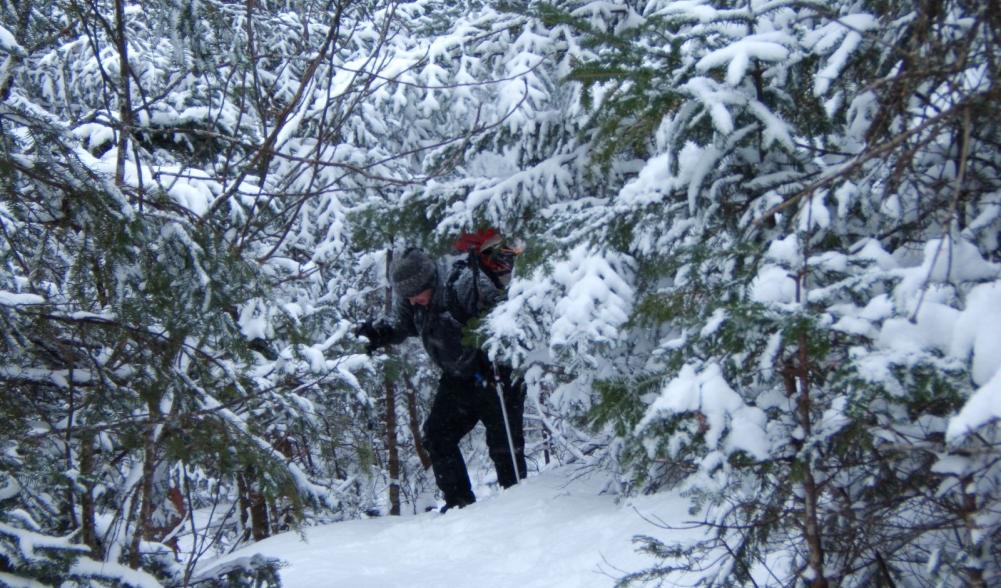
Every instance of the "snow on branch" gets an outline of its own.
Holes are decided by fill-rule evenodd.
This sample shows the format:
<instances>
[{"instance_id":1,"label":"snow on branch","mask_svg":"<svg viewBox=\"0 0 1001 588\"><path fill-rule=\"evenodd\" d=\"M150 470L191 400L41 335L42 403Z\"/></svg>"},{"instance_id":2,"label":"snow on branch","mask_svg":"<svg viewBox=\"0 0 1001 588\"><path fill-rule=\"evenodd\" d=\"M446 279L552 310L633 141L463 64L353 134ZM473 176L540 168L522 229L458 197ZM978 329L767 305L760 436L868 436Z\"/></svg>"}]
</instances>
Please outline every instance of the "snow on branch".
<instances>
[{"instance_id":1,"label":"snow on branch","mask_svg":"<svg viewBox=\"0 0 1001 588\"><path fill-rule=\"evenodd\" d=\"M98 561L84 557L76 560L70 568L70 573L74 575L94 578L115 580L125 586L130 586L136 588L162 588L162 584L153 576L145 571L132 569L124 565L109 561Z\"/></svg>"},{"instance_id":2,"label":"snow on branch","mask_svg":"<svg viewBox=\"0 0 1001 588\"><path fill-rule=\"evenodd\" d=\"M814 87L814 95L819 97L827 93L831 84L841 73L851 56L860 45L865 32L875 29L879 25L877 20L873 15L862 13L843 16L826 25L808 32L803 36L802 45L817 54L827 56L826 64L816 73Z\"/></svg>"},{"instance_id":3,"label":"snow on branch","mask_svg":"<svg viewBox=\"0 0 1001 588\"><path fill-rule=\"evenodd\" d=\"M755 34L744 37L724 47L711 52L701 58L695 65L698 70L704 72L723 65L727 65L726 83L731 86L737 86L743 79L752 59L767 62L781 62L789 56L788 46L794 44L794 40L787 34L781 31L773 31L765 33Z\"/></svg>"},{"instance_id":4,"label":"snow on branch","mask_svg":"<svg viewBox=\"0 0 1001 588\"><path fill-rule=\"evenodd\" d=\"M488 331L492 334L487 346L492 354L512 355L517 364L532 350L549 348L552 353L568 353L576 359L589 363L597 362L595 348L619 343L624 333L622 327L628 320L633 308L634 290L630 283L631 263L625 256L614 254L599 254L584 246L579 246L567 253L566 258L554 264L551 272L541 267L528 279L515 279L510 286L508 300L497 307L487 318Z\"/></svg>"},{"instance_id":5,"label":"snow on branch","mask_svg":"<svg viewBox=\"0 0 1001 588\"><path fill-rule=\"evenodd\" d=\"M10 292L5 290L0 290L0 306L12 307L29 306L45 304L46 300L41 296L35 294Z\"/></svg>"},{"instance_id":6,"label":"snow on branch","mask_svg":"<svg viewBox=\"0 0 1001 588\"><path fill-rule=\"evenodd\" d=\"M768 457L771 444L765 428L767 419L764 412L759 408L746 404L741 397L727 382L719 365L713 362L706 365L697 371L695 365L687 364L672 378L663 387L658 398L647 408L646 413L635 429L635 434L640 435L657 420L666 416L688 413L698 413L704 417L706 426L705 439L708 447L719 447L727 453L740 450L762 460Z\"/></svg>"},{"instance_id":7,"label":"snow on branch","mask_svg":"<svg viewBox=\"0 0 1001 588\"><path fill-rule=\"evenodd\" d=\"M44 549L77 552L83 553L89 549L85 546L72 543L72 535L64 537L57 537L17 527L0 522L0 534L7 535L17 541L21 555L30 560L35 560L38 556L35 551Z\"/></svg>"}]
</instances>

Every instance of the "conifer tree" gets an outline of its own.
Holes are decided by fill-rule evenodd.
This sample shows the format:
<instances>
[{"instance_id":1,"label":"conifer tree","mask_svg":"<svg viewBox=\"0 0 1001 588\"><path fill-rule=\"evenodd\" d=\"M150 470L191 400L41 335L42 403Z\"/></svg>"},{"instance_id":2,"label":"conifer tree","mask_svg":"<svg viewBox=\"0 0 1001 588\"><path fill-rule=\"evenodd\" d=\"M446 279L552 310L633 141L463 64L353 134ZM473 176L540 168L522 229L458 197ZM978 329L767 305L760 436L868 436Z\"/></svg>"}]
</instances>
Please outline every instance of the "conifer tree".
<instances>
[{"instance_id":1,"label":"conifer tree","mask_svg":"<svg viewBox=\"0 0 1001 588\"><path fill-rule=\"evenodd\" d=\"M370 491L354 474L364 473L364 414L372 404L353 372L364 370L339 299L348 294L355 261L346 259L345 211L355 197L393 181L395 154L371 150L362 103L375 81L395 75L379 55L401 25L393 5L301 3L285 8L215 2L130 4L122 2L4 4L3 50L8 57L3 68L3 289L5 414L2 572L10 581L133 578L191 582L200 556L242 540L258 539L302 521L305 505L318 506L324 519L351 516L370 507ZM207 507L217 514L211 531L193 528L192 510ZM190 547L181 566L171 546L180 535ZM250 573L276 583L267 561Z\"/></svg>"},{"instance_id":2,"label":"conifer tree","mask_svg":"<svg viewBox=\"0 0 1001 588\"><path fill-rule=\"evenodd\" d=\"M815 4L735 2L698 3L650 2L639 14L623 2L614 36L572 7L548 17L572 25L595 52L572 73L591 112L591 147L609 167L637 157L646 162L612 200L568 217L635 262L638 302L628 325L631 344L596 390L603 398L594 415L619 433L638 490L677 486L689 494L711 538L692 547L671 546L652 539L646 545L664 564L627 580L664 579L700 568L704 584L803 583L814 586L910 583L932 569L944 582L983 585L998 570L990 517L997 499L991 458L969 461L967 443L994 456L994 425L961 435L957 430L971 422L958 409L990 392L990 374L997 368L972 324L941 332L938 321L980 314L998 279L994 93L996 89L996 23L978 3Z\"/></svg>"}]
</instances>

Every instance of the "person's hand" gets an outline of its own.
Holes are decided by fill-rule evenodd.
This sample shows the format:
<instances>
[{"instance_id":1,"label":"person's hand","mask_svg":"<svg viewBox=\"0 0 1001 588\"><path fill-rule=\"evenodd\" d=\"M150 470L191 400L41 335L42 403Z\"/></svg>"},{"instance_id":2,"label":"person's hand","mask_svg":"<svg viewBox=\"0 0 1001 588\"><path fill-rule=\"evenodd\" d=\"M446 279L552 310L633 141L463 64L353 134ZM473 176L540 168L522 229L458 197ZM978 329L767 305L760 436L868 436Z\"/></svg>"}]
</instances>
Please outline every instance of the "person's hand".
<instances>
[{"instance_id":1,"label":"person's hand","mask_svg":"<svg viewBox=\"0 0 1001 588\"><path fill-rule=\"evenodd\" d=\"M366 353L371 354L379 347L380 347L378 333L371 321L366 321L355 328L354 335L357 337L364 337L369 341L366 345Z\"/></svg>"}]
</instances>

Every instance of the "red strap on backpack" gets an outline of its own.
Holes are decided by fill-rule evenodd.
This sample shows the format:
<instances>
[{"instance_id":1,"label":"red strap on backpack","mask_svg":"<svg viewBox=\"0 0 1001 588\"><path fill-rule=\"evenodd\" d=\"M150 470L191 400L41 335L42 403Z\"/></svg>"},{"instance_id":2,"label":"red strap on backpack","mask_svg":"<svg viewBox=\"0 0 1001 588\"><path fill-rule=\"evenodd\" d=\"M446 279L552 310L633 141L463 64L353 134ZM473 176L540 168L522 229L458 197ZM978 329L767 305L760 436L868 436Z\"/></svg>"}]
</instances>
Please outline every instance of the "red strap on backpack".
<instances>
[{"instance_id":1,"label":"red strap on backpack","mask_svg":"<svg viewBox=\"0 0 1001 588\"><path fill-rule=\"evenodd\" d=\"M475 256L478 264L494 276L510 276L514 262L514 258L522 252L521 248L507 244L498 230L488 227L472 233L464 233L454 242L453 247L457 252L465 252Z\"/></svg>"},{"instance_id":2,"label":"red strap on backpack","mask_svg":"<svg viewBox=\"0 0 1001 588\"><path fill-rule=\"evenodd\" d=\"M492 228L481 229L474 233L463 233L455 242L453 246L456 251L463 252L474 251L482 254L484 244L493 239L499 236L499 232Z\"/></svg>"}]
</instances>

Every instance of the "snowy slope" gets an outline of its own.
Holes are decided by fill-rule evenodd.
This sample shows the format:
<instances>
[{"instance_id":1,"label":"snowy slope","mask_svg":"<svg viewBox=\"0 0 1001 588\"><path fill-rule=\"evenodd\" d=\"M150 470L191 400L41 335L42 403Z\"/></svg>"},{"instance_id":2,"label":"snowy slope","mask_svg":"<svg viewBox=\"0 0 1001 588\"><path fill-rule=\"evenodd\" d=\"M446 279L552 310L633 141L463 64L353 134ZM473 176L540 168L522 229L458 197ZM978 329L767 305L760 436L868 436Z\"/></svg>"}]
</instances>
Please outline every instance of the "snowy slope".
<instances>
[{"instance_id":1,"label":"snowy slope","mask_svg":"<svg viewBox=\"0 0 1001 588\"><path fill-rule=\"evenodd\" d=\"M617 503L614 496L600 494L601 479L580 476L578 470L564 468L541 473L517 486L458 511L352 521L307 529L304 541L298 533L281 534L207 564L205 568L257 553L280 558L289 564L280 572L286 588L348 587L367 588L405 586L412 588L609 587L624 573L648 566L652 561L636 553L630 540L636 533L662 536L668 532L657 528L640 516L687 520L685 500L666 494Z\"/></svg>"}]
</instances>

